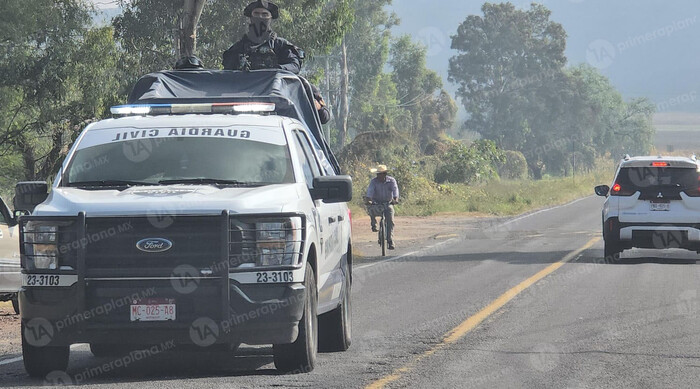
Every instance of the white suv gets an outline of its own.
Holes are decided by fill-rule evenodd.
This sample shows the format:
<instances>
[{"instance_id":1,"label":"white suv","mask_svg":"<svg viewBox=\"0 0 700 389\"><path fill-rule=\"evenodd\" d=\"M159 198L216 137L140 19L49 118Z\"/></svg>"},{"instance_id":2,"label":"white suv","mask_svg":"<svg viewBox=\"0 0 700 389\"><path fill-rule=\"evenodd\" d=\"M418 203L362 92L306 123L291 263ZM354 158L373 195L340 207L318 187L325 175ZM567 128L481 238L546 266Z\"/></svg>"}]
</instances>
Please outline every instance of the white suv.
<instances>
[{"instance_id":1,"label":"white suv","mask_svg":"<svg viewBox=\"0 0 700 389\"><path fill-rule=\"evenodd\" d=\"M633 157L625 156L618 167L612 186L602 185L595 187L596 195L607 197L603 209L602 216L606 258L619 255L623 250L633 248L649 248L653 249L682 248L700 252L700 165L696 158L649 156Z\"/></svg>"}]
</instances>

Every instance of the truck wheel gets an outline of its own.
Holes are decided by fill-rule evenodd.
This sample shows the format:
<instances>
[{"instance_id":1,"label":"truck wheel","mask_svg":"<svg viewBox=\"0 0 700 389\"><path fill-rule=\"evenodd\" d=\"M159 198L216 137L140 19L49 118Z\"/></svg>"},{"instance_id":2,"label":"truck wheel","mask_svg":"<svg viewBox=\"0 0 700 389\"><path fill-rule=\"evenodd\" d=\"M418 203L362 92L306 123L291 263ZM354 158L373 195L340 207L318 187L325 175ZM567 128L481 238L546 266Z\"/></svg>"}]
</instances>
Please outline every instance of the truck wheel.
<instances>
[{"instance_id":1,"label":"truck wheel","mask_svg":"<svg viewBox=\"0 0 700 389\"><path fill-rule=\"evenodd\" d=\"M54 371L66 371L68 364L70 351L68 346L56 346L38 347L30 345L26 340L24 335L25 331L24 324L21 328L23 361L26 371L30 377L37 378L44 378L48 374Z\"/></svg>"},{"instance_id":2,"label":"truck wheel","mask_svg":"<svg viewBox=\"0 0 700 389\"><path fill-rule=\"evenodd\" d=\"M275 367L281 371L299 373L312 371L315 365L317 355L318 341L317 295L315 277L311 266L307 264L305 276L305 294L304 311L301 319L299 323L299 333L296 341L290 344L277 344L273 345L273 351Z\"/></svg>"},{"instance_id":3,"label":"truck wheel","mask_svg":"<svg viewBox=\"0 0 700 389\"><path fill-rule=\"evenodd\" d=\"M341 351L346 351L349 347L351 343L351 283L350 270L346 263L344 268L345 272L342 301L340 306L332 311L322 315L319 318L319 346L320 350L328 352Z\"/></svg>"},{"instance_id":4,"label":"truck wheel","mask_svg":"<svg viewBox=\"0 0 700 389\"><path fill-rule=\"evenodd\" d=\"M19 307L18 294L15 294L13 298L11 300L12 304L15 314L19 314L20 312Z\"/></svg>"}]
</instances>

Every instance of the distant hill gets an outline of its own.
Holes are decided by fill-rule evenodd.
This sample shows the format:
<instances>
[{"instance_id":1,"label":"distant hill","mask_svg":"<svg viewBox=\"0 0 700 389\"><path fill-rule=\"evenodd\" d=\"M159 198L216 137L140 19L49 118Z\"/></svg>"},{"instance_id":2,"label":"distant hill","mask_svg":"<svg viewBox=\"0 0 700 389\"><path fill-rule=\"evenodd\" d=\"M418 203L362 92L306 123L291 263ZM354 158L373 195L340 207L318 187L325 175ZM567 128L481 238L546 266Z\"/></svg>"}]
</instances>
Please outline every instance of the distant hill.
<instances>
[{"instance_id":1,"label":"distant hill","mask_svg":"<svg viewBox=\"0 0 700 389\"><path fill-rule=\"evenodd\" d=\"M566 52L570 65L586 62L599 68L627 98L647 96L657 104L657 110L661 112L685 111L690 112L700 112L700 19L700 3L696 0L676 0L672 2L623 0L614 1L604 0L550 0L541 2L552 11L551 19L562 24L569 35ZM451 38L460 23L470 14L481 14L480 9L484 1L462 0L444 0L437 2L430 0L395 0L390 9L400 17L402 23L394 29L395 34L409 34L428 46L428 66L442 74L448 91L454 92L456 88L447 83L448 58L455 54L450 48ZM529 7L530 1L516 1L512 3L522 7Z\"/></svg>"}]
</instances>

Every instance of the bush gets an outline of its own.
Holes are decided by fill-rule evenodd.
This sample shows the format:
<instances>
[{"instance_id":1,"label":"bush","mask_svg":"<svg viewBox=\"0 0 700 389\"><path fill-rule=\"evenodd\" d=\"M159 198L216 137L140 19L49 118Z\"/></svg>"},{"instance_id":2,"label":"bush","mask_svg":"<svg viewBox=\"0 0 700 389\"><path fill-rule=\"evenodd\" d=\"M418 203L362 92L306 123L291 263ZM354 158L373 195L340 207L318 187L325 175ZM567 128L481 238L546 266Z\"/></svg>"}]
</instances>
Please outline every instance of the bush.
<instances>
[{"instance_id":1,"label":"bush","mask_svg":"<svg viewBox=\"0 0 700 389\"><path fill-rule=\"evenodd\" d=\"M496 147L495 143L489 140L482 140L473 141L471 145L467 146L459 142L453 142L448 150L443 157L444 163L438 167L435 173L435 181L439 183L449 182L454 183L465 183L470 184L480 182L486 182L495 178L498 178L497 165L503 163L505 157L502 151Z\"/></svg>"},{"instance_id":2,"label":"bush","mask_svg":"<svg viewBox=\"0 0 700 389\"><path fill-rule=\"evenodd\" d=\"M506 150L504 153L504 157L503 162L498 165L498 173L501 178L514 180L527 178L528 174L528 167L526 158L520 151Z\"/></svg>"}]
</instances>

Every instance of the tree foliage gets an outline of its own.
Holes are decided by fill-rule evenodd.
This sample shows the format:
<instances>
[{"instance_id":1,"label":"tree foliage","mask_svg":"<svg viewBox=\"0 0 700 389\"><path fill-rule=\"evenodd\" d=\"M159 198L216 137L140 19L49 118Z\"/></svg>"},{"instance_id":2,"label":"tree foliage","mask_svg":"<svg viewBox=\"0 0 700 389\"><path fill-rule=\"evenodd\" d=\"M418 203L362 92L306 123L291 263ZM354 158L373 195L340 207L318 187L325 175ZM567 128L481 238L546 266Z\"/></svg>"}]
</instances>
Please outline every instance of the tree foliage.
<instances>
[{"instance_id":1,"label":"tree foliage","mask_svg":"<svg viewBox=\"0 0 700 389\"><path fill-rule=\"evenodd\" d=\"M468 146L460 142L453 142L447 152L442 156L443 162L438 168L435 173L435 181L439 183L467 183L471 184L486 181L498 177L498 166L505 162L505 155L503 151L499 149L493 141L481 139L474 142Z\"/></svg>"},{"instance_id":2,"label":"tree foliage","mask_svg":"<svg viewBox=\"0 0 700 389\"><path fill-rule=\"evenodd\" d=\"M174 40L182 12L183 0L119 0L123 11L113 22L118 39L132 60L133 74L139 75L154 71L170 68L177 59ZM276 1L280 8L280 18L274 21L272 27L276 32L304 50L310 56L326 52L337 45L352 23L354 14L352 8L353 0L322 0L318 1L298 0ZM242 37L247 30L247 19L242 13L249 1L207 0L200 18L197 34L197 54L208 68L220 68L223 52Z\"/></svg>"},{"instance_id":3,"label":"tree foliage","mask_svg":"<svg viewBox=\"0 0 700 389\"><path fill-rule=\"evenodd\" d=\"M578 166L591 166L596 156L624 151L635 153L649 153L653 131L650 121L654 109L645 99L626 103L605 77L591 67L583 66L566 69L564 52L567 36L561 25L549 20L550 12L544 5L534 4L527 10L521 10L509 3L497 4L485 3L482 8L483 16L469 15L452 38L452 47L460 52L449 60L449 80L459 86L457 94L469 115L463 127L494 141L502 148L520 151L524 154L533 175L539 177L546 172L554 174L566 174L572 170L574 158L581 162Z\"/></svg>"},{"instance_id":4,"label":"tree foliage","mask_svg":"<svg viewBox=\"0 0 700 389\"><path fill-rule=\"evenodd\" d=\"M85 122L104 115L105 107L116 97L116 83L113 69L118 56L110 28L91 28L90 8L85 2L78 0L55 1L49 0L28 0L20 2L7 2L4 10L6 19L0 32L0 41L3 47L0 71L3 75L0 82L0 156L5 156L20 170L8 173L27 179L43 179L56 172L60 163L68 148Z\"/></svg>"}]
</instances>

